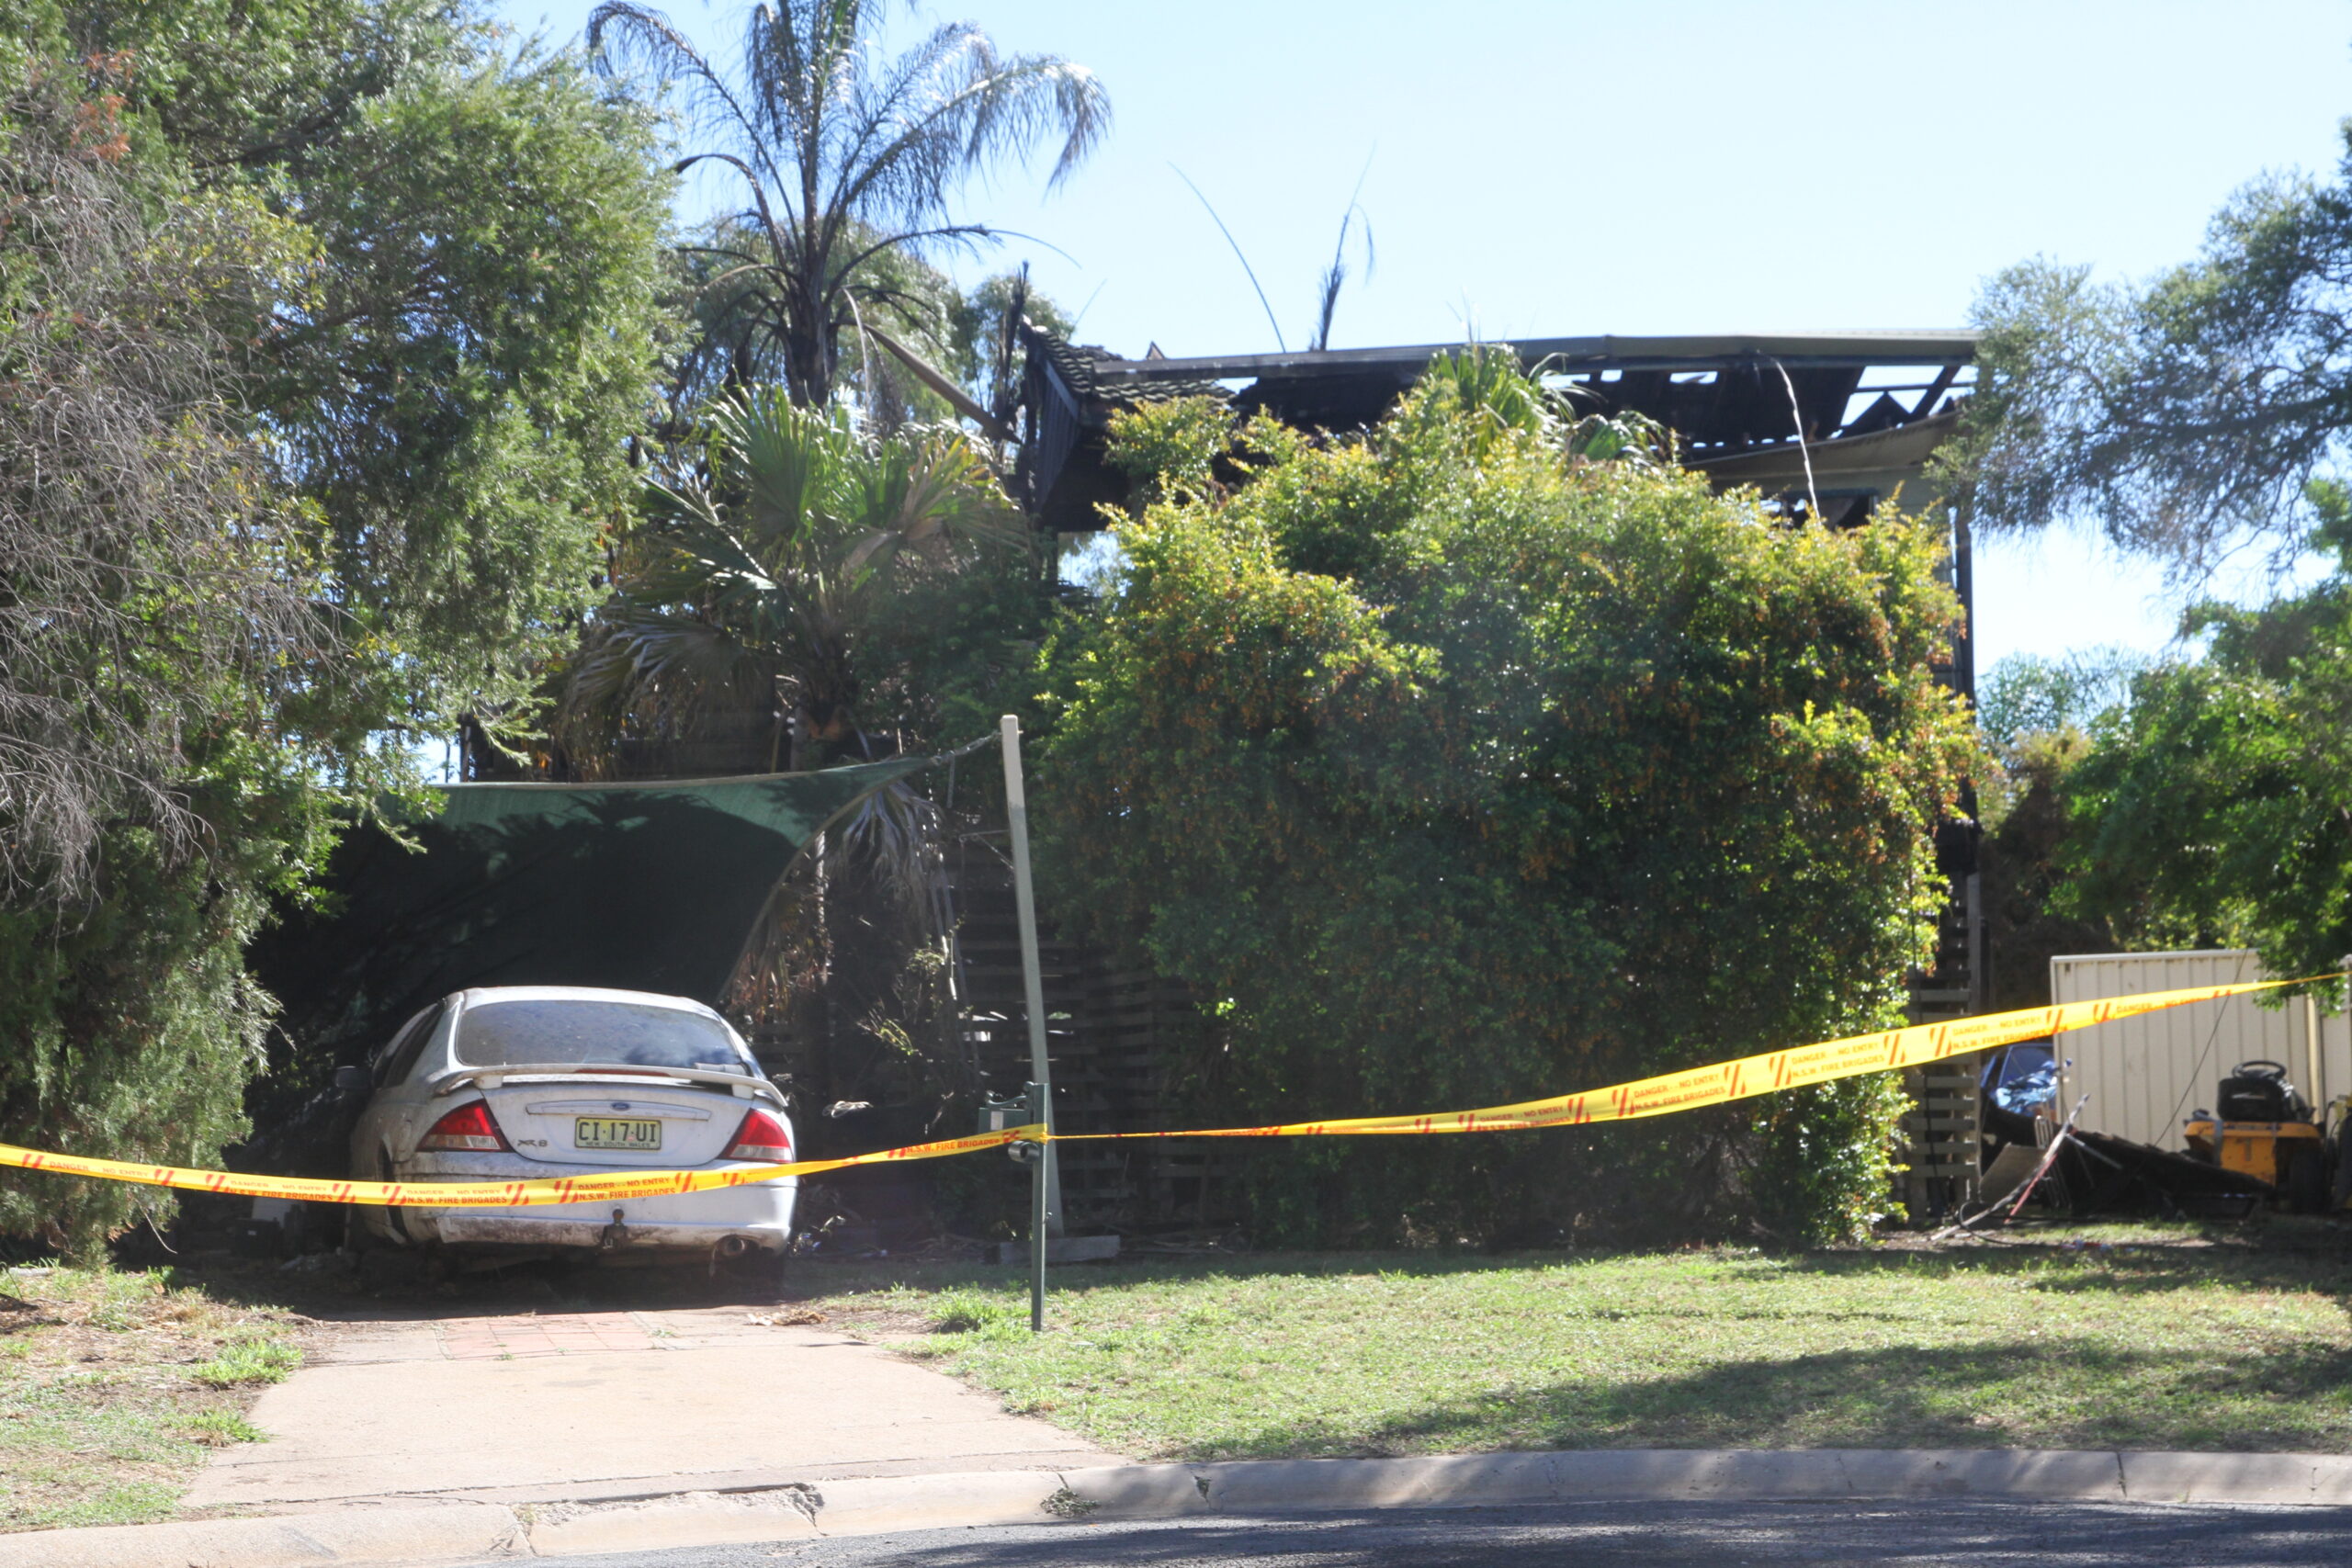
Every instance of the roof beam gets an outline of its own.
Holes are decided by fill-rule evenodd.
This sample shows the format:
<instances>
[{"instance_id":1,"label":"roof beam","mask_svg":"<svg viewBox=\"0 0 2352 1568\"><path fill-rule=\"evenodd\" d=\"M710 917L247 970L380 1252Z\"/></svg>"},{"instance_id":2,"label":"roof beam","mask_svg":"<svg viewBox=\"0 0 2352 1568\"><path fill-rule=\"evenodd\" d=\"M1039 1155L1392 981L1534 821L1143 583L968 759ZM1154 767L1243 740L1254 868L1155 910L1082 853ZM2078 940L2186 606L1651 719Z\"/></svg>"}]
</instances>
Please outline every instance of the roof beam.
<instances>
[{"instance_id":1,"label":"roof beam","mask_svg":"<svg viewBox=\"0 0 2352 1568\"><path fill-rule=\"evenodd\" d=\"M1508 345L1531 366L1547 361L1555 371L1624 369L1694 370L1775 361L1793 368L1857 368L1911 366L1941 367L1973 362L1979 336L1972 331L1770 334L1734 334L1634 337L1614 335L1512 340ZM1441 344L1304 353L1130 360L1097 356L1091 363L1096 377L1106 383L1194 379L1288 379L1349 370L1412 373L1439 355L1458 352L1466 344Z\"/></svg>"}]
</instances>

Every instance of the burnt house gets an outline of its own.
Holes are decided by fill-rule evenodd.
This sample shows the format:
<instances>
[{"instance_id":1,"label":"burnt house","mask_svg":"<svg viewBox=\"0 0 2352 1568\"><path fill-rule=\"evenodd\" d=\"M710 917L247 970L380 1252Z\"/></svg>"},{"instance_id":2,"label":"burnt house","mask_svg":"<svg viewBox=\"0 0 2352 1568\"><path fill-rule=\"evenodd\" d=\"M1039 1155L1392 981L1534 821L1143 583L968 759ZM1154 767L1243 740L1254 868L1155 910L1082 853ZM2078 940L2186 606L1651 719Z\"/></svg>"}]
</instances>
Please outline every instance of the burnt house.
<instances>
[{"instance_id":1,"label":"burnt house","mask_svg":"<svg viewBox=\"0 0 2352 1568\"><path fill-rule=\"evenodd\" d=\"M1959 403L1973 389L1976 334L1966 332L1854 332L1831 333L1567 337L1518 340L1509 345L1524 366L1586 414L1642 414L1674 432L1683 461L1722 489L1751 487L1792 519L1817 513L1830 527L1852 526L1897 496L1905 511L1943 510L1951 531L1951 580L1965 612L1973 608L1967 522L1923 478L1928 456L1956 429ZM1343 433L1374 424L1451 344L1204 357L1124 357L1028 329L1013 494L1042 529L1057 535L1093 532L1127 500L1127 480L1104 459L1109 423L1116 412L1147 401L1194 394L1225 398L1240 415L1266 412L1297 427ZM1916 1217L1949 1213L1973 1192L1980 1160L1975 1065L1966 1059L1912 1072L1906 1201ZM1960 1017L1983 1010L1983 931L1973 821L1951 822L1938 834L1938 861L1953 886L1931 966L1913 977L1911 1014L1916 1022ZM1973 700L1974 664L1964 628L1939 673Z\"/></svg>"}]
</instances>

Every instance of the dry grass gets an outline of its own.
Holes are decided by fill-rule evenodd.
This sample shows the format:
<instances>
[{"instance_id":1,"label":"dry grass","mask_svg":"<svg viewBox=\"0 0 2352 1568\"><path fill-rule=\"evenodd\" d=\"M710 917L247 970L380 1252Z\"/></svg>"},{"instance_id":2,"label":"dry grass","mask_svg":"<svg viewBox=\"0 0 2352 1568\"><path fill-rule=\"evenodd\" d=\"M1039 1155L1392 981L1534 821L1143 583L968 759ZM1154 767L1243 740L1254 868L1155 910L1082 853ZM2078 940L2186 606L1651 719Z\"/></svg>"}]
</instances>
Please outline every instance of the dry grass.
<instances>
[{"instance_id":1,"label":"dry grass","mask_svg":"<svg viewBox=\"0 0 2352 1568\"><path fill-rule=\"evenodd\" d=\"M215 1448L262 1438L244 1417L260 1388L282 1379L298 1364L307 1320L288 1312L229 1304L173 1282L164 1273L44 1267L10 1269L0 1279L0 1529L16 1529L141 1522L171 1516L176 1499Z\"/></svg>"}]
</instances>

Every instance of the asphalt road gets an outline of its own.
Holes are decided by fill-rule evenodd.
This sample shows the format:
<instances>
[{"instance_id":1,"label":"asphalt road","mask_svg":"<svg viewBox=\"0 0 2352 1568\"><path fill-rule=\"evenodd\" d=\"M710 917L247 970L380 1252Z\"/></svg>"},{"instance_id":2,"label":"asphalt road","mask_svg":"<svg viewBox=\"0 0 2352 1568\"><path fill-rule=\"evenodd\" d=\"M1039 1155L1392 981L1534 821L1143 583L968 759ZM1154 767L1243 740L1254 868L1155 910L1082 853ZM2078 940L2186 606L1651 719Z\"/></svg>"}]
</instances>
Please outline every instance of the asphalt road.
<instances>
[{"instance_id":1,"label":"asphalt road","mask_svg":"<svg viewBox=\"0 0 2352 1568\"><path fill-rule=\"evenodd\" d=\"M995 1528L544 1560L595 1568L1217 1568L1243 1562L1301 1568L1645 1568L1697 1563L1706 1568L1768 1568L1771 1565L2031 1565L2035 1568L2341 1568L2352 1560L2352 1509L2233 1509L1951 1501L1866 1504L1599 1504L1563 1507L1408 1511L1117 1524Z\"/></svg>"}]
</instances>

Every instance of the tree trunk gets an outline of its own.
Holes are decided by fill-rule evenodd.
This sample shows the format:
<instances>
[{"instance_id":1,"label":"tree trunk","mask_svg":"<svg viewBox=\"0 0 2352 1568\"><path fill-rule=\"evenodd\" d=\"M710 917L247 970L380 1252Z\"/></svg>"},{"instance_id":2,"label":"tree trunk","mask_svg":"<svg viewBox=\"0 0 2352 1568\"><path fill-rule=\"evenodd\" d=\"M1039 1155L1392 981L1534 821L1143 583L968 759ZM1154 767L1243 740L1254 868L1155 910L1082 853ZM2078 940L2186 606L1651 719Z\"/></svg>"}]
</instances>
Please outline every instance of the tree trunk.
<instances>
[{"instance_id":1,"label":"tree trunk","mask_svg":"<svg viewBox=\"0 0 2352 1568\"><path fill-rule=\"evenodd\" d=\"M806 408L822 408L830 400L833 386L828 356L817 335L796 330L787 332L785 344L789 397L797 405Z\"/></svg>"},{"instance_id":2,"label":"tree trunk","mask_svg":"<svg viewBox=\"0 0 2352 1568\"><path fill-rule=\"evenodd\" d=\"M790 395L795 403L804 408L822 408L830 401L834 387L838 353L825 299L807 279L816 275L807 272L811 263L804 257L802 283L786 291L785 346Z\"/></svg>"},{"instance_id":3,"label":"tree trunk","mask_svg":"<svg viewBox=\"0 0 2352 1568\"><path fill-rule=\"evenodd\" d=\"M797 772L842 763L867 761L856 716L859 685L844 653L822 660L803 673L797 682L792 707L793 768Z\"/></svg>"}]
</instances>

